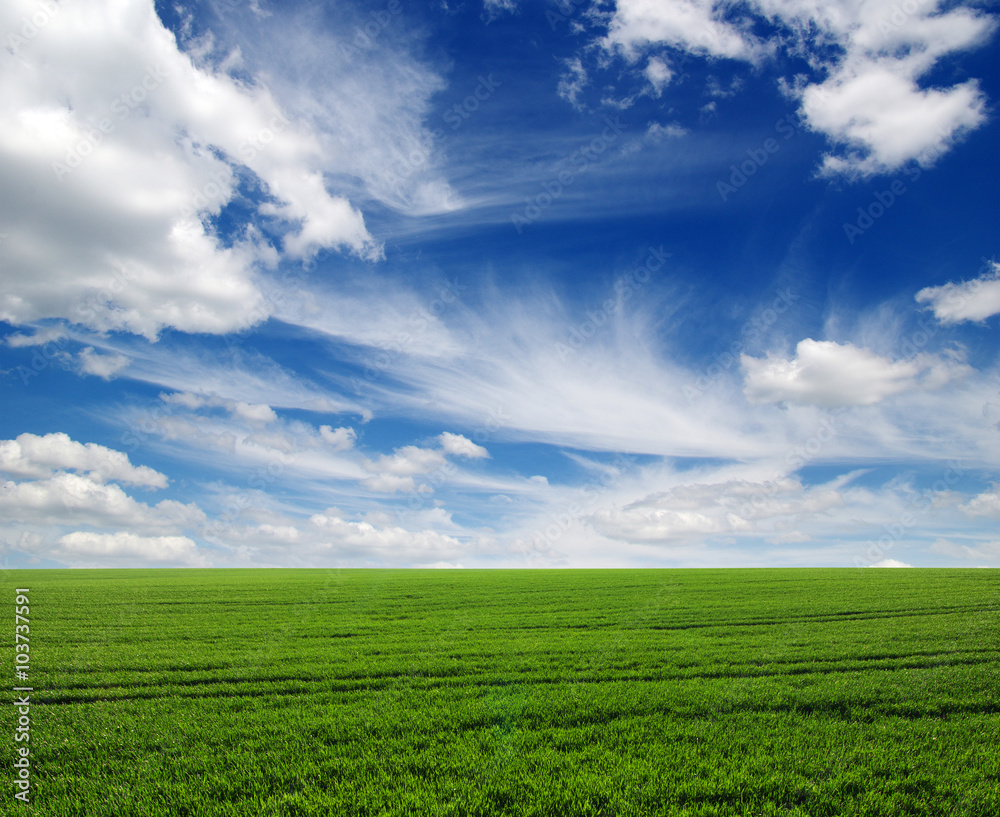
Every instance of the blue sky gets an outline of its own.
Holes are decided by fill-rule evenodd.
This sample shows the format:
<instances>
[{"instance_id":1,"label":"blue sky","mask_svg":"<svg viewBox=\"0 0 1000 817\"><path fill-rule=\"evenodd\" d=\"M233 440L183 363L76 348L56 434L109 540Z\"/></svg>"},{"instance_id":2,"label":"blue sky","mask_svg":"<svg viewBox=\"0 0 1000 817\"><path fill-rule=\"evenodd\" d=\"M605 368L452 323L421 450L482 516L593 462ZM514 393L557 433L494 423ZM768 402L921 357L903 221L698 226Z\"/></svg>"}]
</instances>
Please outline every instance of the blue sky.
<instances>
[{"instance_id":1,"label":"blue sky","mask_svg":"<svg viewBox=\"0 0 1000 817\"><path fill-rule=\"evenodd\" d=\"M686 0L310 3L15 0L2 9L0 264L0 473L0 544L7 567L269 566L424 567L1000 566L1000 348L998 19L984 3L770 0L733 4Z\"/></svg>"}]
</instances>

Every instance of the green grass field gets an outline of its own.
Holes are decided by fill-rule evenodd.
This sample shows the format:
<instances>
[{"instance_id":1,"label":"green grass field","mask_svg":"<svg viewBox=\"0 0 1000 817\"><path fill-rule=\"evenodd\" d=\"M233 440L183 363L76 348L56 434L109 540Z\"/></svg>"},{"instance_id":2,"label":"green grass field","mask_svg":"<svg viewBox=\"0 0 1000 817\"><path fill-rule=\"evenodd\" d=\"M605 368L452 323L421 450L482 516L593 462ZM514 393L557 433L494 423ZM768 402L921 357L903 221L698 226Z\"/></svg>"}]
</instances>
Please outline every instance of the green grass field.
<instances>
[{"instance_id":1,"label":"green grass field","mask_svg":"<svg viewBox=\"0 0 1000 817\"><path fill-rule=\"evenodd\" d=\"M1000 576L996 570L800 570L502 571L371 571L301 570L19 571L6 574L8 689L14 688L14 587L31 588L31 804L14 800L15 709L4 707L2 758L8 781L0 813L93 817L183 815L793 815L1000 815Z\"/></svg>"}]
</instances>

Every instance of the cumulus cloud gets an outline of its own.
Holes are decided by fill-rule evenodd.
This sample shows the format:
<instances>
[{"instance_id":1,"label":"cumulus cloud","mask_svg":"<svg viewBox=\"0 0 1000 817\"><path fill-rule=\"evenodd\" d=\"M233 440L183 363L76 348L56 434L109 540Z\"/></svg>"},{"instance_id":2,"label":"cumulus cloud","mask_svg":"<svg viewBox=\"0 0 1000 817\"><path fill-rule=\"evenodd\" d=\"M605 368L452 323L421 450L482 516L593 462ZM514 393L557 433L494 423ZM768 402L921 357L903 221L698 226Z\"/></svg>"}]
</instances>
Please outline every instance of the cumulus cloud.
<instances>
[{"instance_id":1,"label":"cumulus cloud","mask_svg":"<svg viewBox=\"0 0 1000 817\"><path fill-rule=\"evenodd\" d=\"M78 567L117 567L152 566L209 567L211 562L200 553L195 542L184 536L163 536L145 537L126 532L118 532L111 534L78 531L61 536L55 547L47 550L46 556L66 562Z\"/></svg>"},{"instance_id":2,"label":"cumulus cloud","mask_svg":"<svg viewBox=\"0 0 1000 817\"><path fill-rule=\"evenodd\" d=\"M52 476L54 472L66 470L89 474L88 479L94 481L113 480L133 485L152 488L162 488L167 486L167 476L146 466L133 466L125 453L92 443L84 444L74 441L66 433L58 432L41 436L25 433L12 440L0 441L0 471L20 477L41 478Z\"/></svg>"},{"instance_id":3,"label":"cumulus cloud","mask_svg":"<svg viewBox=\"0 0 1000 817\"><path fill-rule=\"evenodd\" d=\"M680 0L666 4L643 0L618 0L603 43L606 49L619 52L633 62L645 51L664 46L713 57L760 63L772 48L752 33L753 26L763 20L782 29L782 36L771 39L799 58L804 56L823 79L809 83L803 76L782 79L782 87L800 103L800 112L810 128L827 136L835 148L822 159L823 173L862 176L891 171L914 159L928 166L964 134L985 122L985 99L975 79L946 87L926 87L926 77L944 55L982 45L996 27L992 17L963 7L944 9L934 0L903 11L898 3L887 0L859 4L846 0L822 4L806 0L755 0L739 8L721 0Z\"/></svg>"},{"instance_id":4,"label":"cumulus cloud","mask_svg":"<svg viewBox=\"0 0 1000 817\"><path fill-rule=\"evenodd\" d=\"M913 566L911 565L895 559L887 558L875 563L869 566L876 568L909 568Z\"/></svg>"},{"instance_id":5,"label":"cumulus cloud","mask_svg":"<svg viewBox=\"0 0 1000 817\"><path fill-rule=\"evenodd\" d=\"M723 20L721 5L709 0L677 0L668 4L647 0L619 0L604 43L606 48L620 51L630 60L635 60L642 49L652 44L664 44L712 56L754 60L758 58L762 50L760 43L730 23Z\"/></svg>"},{"instance_id":6,"label":"cumulus cloud","mask_svg":"<svg viewBox=\"0 0 1000 817\"><path fill-rule=\"evenodd\" d=\"M664 89L671 81L673 73L668 65L663 59L656 57L651 57L648 61L643 73L650 85L654 96L659 97Z\"/></svg>"},{"instance_id":7,"label":"cumulus cloud","mask_svg":"<svg viewBox=\"0 0 1000 817\"><path fill-rule=\"evenodd\" d=\"M368 465L371 471L399 476L409 476L427 473L446 464L446 459L440 450L423 448L416 446L405 446L398 449L391 455L383 455Z\"/></svg>"},{"instance_id":8,"label":"cumulus cloud","mask_svg":"<svg viewBox=\"0 0 1000 817\"><path fill-rule=\"evenodd\" d=\"M206 565L192 541L180 535L184 529L199 527L207 518L198 506L165 499L153 506L136 500L114 481L149 488L163 488L168 484L165 475L145 466L132 466L126 454L91 443L85 445L72 440L64 433L41 436L26 434L0 443L0 471L20 479L6 481L0 488L0 531L17 540L19 550L81 567L149 564ZM56 541L52 538L68 528L70 532Z\"/></svg>"},{"instance_id":9,"label":"cumulus cloud","mask_svg":"<svg viewBox=\"0 0 1000 817\"><path fill-rule=\"evenodd\" d=\"M66 473L60 473L50 478L26 482L7 481L0 492L0 514L3 518L23 523L34 523L46 525L88 525L96 527L118 527L151 532L187 525L197 524L204 520L204 514L194 505L187 505L171 500L164 500L153 507L135 500L116 484L104 484L84 476Z\"/></svg>"},{"instance_id":10,"label":"cumulus cloud","mask_svg":"<svg viewBox=\"0 0 1000 817\"><path fill-rule=\"evenodd\" d=\"M924 354L908 360L893 361L851 344L805 339L798 343L795 356L790 359L772 356L761 359L741 354L741 364L745 373L745 394L750 401L756 403L785 402L826 407L866 405L873 405L890 396L919 387L936 388L953 378L962 376L969 370L964 364Z\"/></svg>"},{"instance_id":11,"label":"cumulus cloud","mask_svg":"<svg viewBox=\"0 0 1000 817\"><path fill-rule=\"evenodd\" d=\"M944 285L922 289L915 296L917 302L928 304L937 319L944 324L951 324L967 321L983 321L992 316L1000 313L1000 263L992 261L984 263L984 274L972 280L959 283L950 282Z\"/></svg>"},{"instance_id":12,"label":"cumulus cloud","mask_svg":"<svg viewBox=\"0 0 1000 817\"><path fill-rule=\"evenodd\" d=\"M251 423L263 425L277 421L277 415L271 407L261 404L251 404L240 401L233 401L226 406L236 418L238 417Z\"/></svg>"},{"instance_id":13,"label":"cumulus cloud","mask_svg":"<svg viewBox=\"0 0 1000 817\"><path fill-rule=\"evenodd\" d=\"M357 434L353 428L345 427L341 427L334 429L328 425L321 425L319 429L320 435L323 441L334 447L338 451L348 450L354 447L357 438Z\"/></svg>"},{"instance_id":14,"label":"cumulus cloud","mask_svg":"<svg viewBox=\"0 0 1000 817\"><path fill-rule=\"evenodd\" d=\"M365 470L375 475L362 480L362 484L371 490L384 493L415 492L432 493L433 489L430 485L417 483L414 477L432 474L431 483L440 484L459 473L457 467L446 459L446 455L475 459L489 458L488 451L462 435L444 431L437 439L441 445L440 449L426 448L411 445L395 449L392 455L382 455L377 459L364 461Z\"/></svg>"},{"instance_id":15,"label":"cumulus cloud","mask_svg":"<svg viewBox=\"0 0 1000 817\"><path fill-rule=\"evenodd\" d=\"M0 245L0 268L4 277L0 319L16 324L56 316L102 331L119 330L155 338L165 326L191 332L222 333L242 329L266 317L269 308L258 290L257 275L278 262L279 251L298 258L322 248L341 249L374 259L380 253L359 212L344 197L326 190L320 141L311 125L289 119L263 81L242 84L223 70L192 61L158 19L151 0L127 0L114 5L96 0L70 0L61 4L35 38L3 53L4 69L0 73L0 109L6 124L0 135L0 179L5 190L0 215L11 236ZM281 233L280 246L274 249L251 224L225 242L206 224L234 197L240 173L256 177L269 193L259 212ZM38 8L29 0L13 0L0 8L0 30L13 31Z\"/></svg>"},{"instance_id":16,"label":"cumulus cloud","mask_svg":"<svg viewBox=\"0 0 1000 817\"><path fill-rule=\"evenodd\" d=\"M971 517L981 516L1000 518L1000 486L994 485L991 490L985 491L974 497L966 504L961 508Z\"/></svg>"},{"instance_id":17,"label":"cumulus cloud","mask_svg":"<svg viewBox=\"0 0 1000 817\"><path fill-rule=\"evenodd\" d=\"M489 453L485 448L475 443L464 436L448 432L443 432L438 438L444 451L448 454L465 457L473 459L480 459L489 458Z\"/></svg>"},{"instance_id":18,"label":"cumulus cloud","mask_svg":"<svg viewBox=\"0 0 1000 817\"><path fill-rule=\"evenodd\" d=\"M822 84L807 87L801 94L802 110L810 127L825 134L843 149L824 156L822 171L828 175L868 176L897 169L913 159L927 166L949 149L953 141L966 131L974 129L985 121L985 100L976 82L971 80L946 90L922 89L912 69L904 63L886 66L884 58L850 63Z\"/></svg>"}]
</instances>

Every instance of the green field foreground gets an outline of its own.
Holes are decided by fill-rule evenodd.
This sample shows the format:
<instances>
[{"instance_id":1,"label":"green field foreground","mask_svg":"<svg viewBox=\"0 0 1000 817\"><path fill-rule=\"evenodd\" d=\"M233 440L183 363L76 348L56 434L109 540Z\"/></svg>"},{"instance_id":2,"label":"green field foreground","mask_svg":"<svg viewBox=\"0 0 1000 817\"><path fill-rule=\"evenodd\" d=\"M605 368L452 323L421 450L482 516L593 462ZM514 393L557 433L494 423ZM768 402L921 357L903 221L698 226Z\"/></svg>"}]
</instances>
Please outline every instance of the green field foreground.
<instances>
[{"instance_id":1,"label":"green field foreground","mask_svg":"<svg viewBox=\"0 0 1000 817\"><path fill-rule=\"evenodd\" d=\"M774 570L433 571L293 570L22 571L4 574L9 691L14 687L14 587L31 588L31 804L13 800L15 708L4 707L2 761L9 774L0 814L106 817L174 815L604 815L999 815L1000 803L1000 572L993 570L778 569Z\"/></svg>"}]
</instances>

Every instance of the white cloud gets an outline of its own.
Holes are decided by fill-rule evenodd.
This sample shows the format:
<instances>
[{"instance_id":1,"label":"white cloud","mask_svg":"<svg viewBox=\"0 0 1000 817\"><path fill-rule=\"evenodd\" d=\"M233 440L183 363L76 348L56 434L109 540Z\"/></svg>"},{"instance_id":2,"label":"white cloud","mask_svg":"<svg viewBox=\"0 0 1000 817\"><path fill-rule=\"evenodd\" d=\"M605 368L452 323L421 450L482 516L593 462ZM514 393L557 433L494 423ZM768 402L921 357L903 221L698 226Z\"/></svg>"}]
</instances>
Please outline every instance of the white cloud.
<instances>
[{"instance_id":1,"label":"white cloud","mask_svg":"<svg viewBox=\"0 0 1000 817\"><path fill-rule=\"evenodd\" d=\"M66 332L64 328L60 326L52 327L36 327L32 335L26 335L19 333L8 336L6 340L8 345L16 348L40 345L44 345L54 341L59 342L66 338Z\"/></svg>"},{"instance_id":2,"label":"white cloud","mask_svg":"<svg viewBox=\"0 0 1000 817\"><path fill-rule=\"evenodd\" d=\"M589 81L586 70L578 56L565 61L567 72L561 76L557 87L558 95L567 101L577 110L582 110L583 106L578 98Z\"/></svg>"},{"instance_id":3,"label":"white cloud","mask_svg":"<svg viewBox=\"0 0 1000 817\"><path fill-rule=\"evenodd\" d=\"M397 525L378 526L368 523L347 520L328 510L310 517L308 529L302 531L305 540L316 543L313 547L318 559L330 554L346 559L363 560L368 563L424 566L444 561L453 562L469 552L469 546L454 536L428 529L413 531Z\"/></svg>"},{"instance_id":4,"label":"white cloud","mask_svg":"<svg viewBox=\"0 0 1000 817\"><path fill-rule=\"evenodd\" d=\"M412 26L405 3L382 5L381 20L376 22L368 9L345 3L323 6L303 2L282 8L282 13L263 21L238 9L227 9L213 25L220 59L238 47L246 70L259 77L266 74L268 87L290 117L311 135L316 149L315 167L328 177L351 178L344 183L362 187L362 196L373 198L394 209L412 215L448 212L463 204L440 170L441 160L431 128L425 125L432 96L447 86L441 76L416 56L424 46L420 26Z\"/></svg>"},{"instance_id":5,"label":"white cloud","mask_svg":"<svg viewBox=\"0 0 1000 817\"><path fill-rule=\"evenodd\" d=\"M981 493L970 500L967 504L963 506L963 510L970 516L974 517L978 516L995 517L1000 518L1000 485L994 485L992 489Z\"/></svg>"},{"instance_id":6,"label":"white cloud","mask_svg":"<svg viewBox=\"0 0 1000 817\"><path fill-rule=\"evenodd\" d=\"M278 452L287 455L297 450L299 441L294 436L282 431L256 431L245 436L243 442L251 446L257 446L272 452Z\"/></svg>"},{"instance_id":7,"label":"white cloud","mask_svg":"<svg viewBox=\"0 0 1000 817\"><path fill-rule=\"evenodd\" d=\"M465 457L473 459L477 459L490 458L487 449L475 443L464 436L448 432L443 432L438 438L445 452L452 455Z\"/></svg>"},{"instance_id":8,"label":"white cloud","mask_svg":"<svg viewBox=\"0 0 1000 817\"><path fill-rule=\"evenodd\" d=\"M380 493L412 492L416 490L416 484L414 480L411 476L401 476L389 473L385 473L363 479L360 484L373 491Z\"/></svg>"},{"instance_id":9,"label":"white cloud","mask_svg":"<svg viewBox=\"0 0 1000 817\"><path fill-rule=\"evenodd\" d=\"M154 507L136 501L115 484L105 484L76 474L60 473L50 478L18 483L9 480L0 491L0 517L17 522L50 525L88 525L96 527L120 527L143 532L150 532L200 523L205 516L195 505L187 505L171 500L163 500Z\"/></svg>"},{"instance_id":10,"label":"white cloud","mask_svg":"<svg viewBox=\"0 0 1000 817\"><path fill-rule=\"evenodd\" d=\"M802 94L802 109L809 125L843 147L842 152L827 154L823 163L824 173L867 176L892 171L915 159L929 166L965 131L973 129L985 121L985 100L974 80L945 90L923 89L906 64L884 58L851 62L823 83L806 88Z\"/></svg>"},{"instance_id":11,"label":"white cloud","mask_svg":"<svg viewBox=\"0 0 1000 817\"><path fill-rule=\"evenodd\" d=\"M990 261L983 265L987 268L982 276L972 280L921 289L916 295L917 302L929 304L936 318L943 324L952 324L964 321L983 321L992 316L1000 313L1000 263Z\"/></svg>"},{"instance_id":12,"label":"white cloud","mask_svg":"<svg viewBox=\"0 0 1000 817\"><path fill-rule=\"evenodd\" d=\"M242 164L265 184L272 197L261 212L281 221L284 251L293 256L308 255L320 247L341 248L372 258L380 253L358 212L345 198L326 191L321 140L310 125L287 119L260 76L254 85L237 82L222 71L193 63L159 21L150 0L129 0L113 5L97 0L66 0L38 34L14 53L4 52L5 68L0 73L0 110L7 125L0 133L0 175L6 194L0 204L0 216L11 236L0 245L4 284L0 318L16 324L47 317L61 317L101 331L120 330L155 338L165 326L191 332L223 333L247 327L266 317L270 308L258 292L257 275L274 264L279 255L251 228L227 245L206 228L197 211L216 215L235 193L234 166ZM0 8L0 30L13 30L38 8L29 0L14 0Z\"/></svg>"},{"instance_id":13,"label":"white cloud","mask_svg":"<svg viewBox=\"0 0 1000 817\"><path fill-rule=\"evenodd\" d=\"M982 541L970 545L965 543L961 545L944 538L939 538L929 548L931 552L953 558L976 561L981 565L988 564L996 566L1000 564L1000 540Z\"/></svg>"},{"instance_id":14,"label":"white cloud","mask_svg":"<svg viewBox=\"0 0 1000 817\"><path fill-rule=\"evenodd\" d=\"M892 0L876 0L861 4L848 0L822 4L809 0L755 0L739 8L721 0L679 0L667 4L653 0L618 0L603 44L607 50L619 50L630 61L635 61L643 51L665 45L693 53L759 63L771 49L749 32L763 18L783 31L773 39L796 57L803 57L826 78L810 84L801 77L782 80L782 86L801 103L800 111L810 128L826 135L836 148L822 160L824 173L864 176L891 171L914 159L928 166L963 134L985 122L985 99L975 79L948 87L925 87L926 77L942 56L982 45L994 30L995 21L981 12L961 7L942 10L937 0L920 3L905 12Z\"/></svg>"},{"instance_id":15,"label":"white cloud","mask_svg":"<svg viewBox=\"0 0 1000 817\"><path fill-rule=\"evenodd\" d=\"M218 408L223 408L234 417L256 426L268 425L277 421L278 417L275 411L269 406L265 404L252 404L244 401L224 399L215 395L202 395L185 392L160 394L160 399L168 405L179 405L191 410L196 410L203 407Z\"/></svg>"},{"instance_id":16,"label":"white cloud","mask_svg":"<svg viewBox=\"0 0 1000 817\"><path fill-rule=\"evenodd\" d=\"M434 449L428 449L415 446L405 446L398 449L391 455L383 455L377 460L371 463L370 467L373 471L401 476L408 476L418 474L423 474L445 465L446 461L442 452Z\"/></svg>"},{"instance_id":17,"label":"white cloud","mask_svg":"<svg viewBox=\"0 0 1000 817\"><path fill-rule=\"evenodd\" d=\"M159 397L161 401L168 405L179 405L192 410L195 410L209 404L211 399L203 395L196 394L189 392L176 392L174 393L161 393Z\"/></svg>"},{"instance_id":18,"label":"white cloud","mask_svg":"<svg viewBox=\"0 0 1000 817\"><path fill-rule=\"evenodd\" d=\"M796 479L783 477L768 481L729 480L721 483L680 485L631 503L620 509L603 510L589 516L588 521L601 534L612 539L634 542L682 543L711 535L745 533L772 530L775 519L784 519L784 524L822 514L845 503L836 487L822 486L806 488Z\"/></svg>"},{"instance_id":19,"label":"white cloud","mask_svg":"<svg viewBox=\"0 0 1000 817\"><path fill-rule=\"evenodd\" d=\"M164 488L167 484L166 476L146 466L132 466L127 454L92 443L82 444L74 441L65 433L59 432L40 436L28 433L21 434L16 439L0 441L0 471L18 476L37 478L48 477L58 470L68 470L90 473L89 479L98 481L113 480L133 485L154 488Z\"/></svg>"},{"instance_id":20,"label":"white cloud","mask_svg":"<svg viewBox=\"0 0 1000 817\"><path fill-rule=\"evenodd\" d=\"M965 375L970 370L963 364L924 354L909 360L893 361L851 344L805 339L798 343L795 357L790 359L770 356L761 360L742 353L741 364L745 372L745 394L752 403L786 402L827 407L873 405L892 395L920 387L937 388L951 379Z\"/></svg>"},{"instance_id":21,"label":"white cloud","mask_svg":"<svg viewBox=\"0 0 1000 817\"><path fill-rule=\"evenodd\" d=\"M108 355L95 352L94 347L86 347L79 352L79 366L82 373L98 376L106 380L110 380L127 367L130 361L128 357L120 354L112 354Z\"/></svg>"},{"instance_id":22,"label":"white cloud","mask_svg":"<svg viewBox=\"0 0 1000 817\"><path fill-rule=\"evenodd\" d=\"M156 434L168 441L180 441L184 444L205 451L223 451L229 454L235 454L237 442L241 439L230 430L207 427L202 418L189 418L173 416L149 416L132 425L134 429L138 429L143 436L136 439L144 439L146 434Z\"/></svg>"},{"instance_id":23,"label":"white cloud","mask_svg":"<svg viewBox=\"0 0 1000 817\"><path fill-rule=\"evenodd\" d=\"M233 415L256 425L263 425L277 421L277 415L271 407L263 404L251 404L241 401L233 401L226 404L227 407Z\"/></svg>"},{"instance_id":24,"label":"white cloud","mask_svg":"<svg viewBox=\"0 0 1000 817\"><path fill-rule=\"evenodd\" d=\"M208 565L197 552L192 541L180 535L184 529L202 525L207 517L198 506L165 499L153 506L137 501L110 479L143 487L162 488L168 483L165 476L145 466L133 467L125 454L93 444L81 445L64 434L34 435L22 434L15 440L0 442L0 471L28 479L18 482L9 480L0 487L0 530L22 551L68 563L74 567L175 564L188 565ZM57 540L53 539L68 528L70 532Z\"/></svg>"},{"instance_id":25,"label":"white cloud","mask_svg":"<svg viewBox=\"0 0 1000 817\"><path fill-rule=\"evenodd\" d=\"M650 85L654 96L659 97L662 92L672 79L673 73L668 65L663 59L656 57L650 57L644 70L644 74Z\"/></svg>"},{"instance_id":26,"label":"white cloud","mask_svg":"<svg viewBox=\"0 0 1000 817\"><path fill-rule=\"evenodd\" d=\"M512 13L517 11L519 5L518 0L484 0L483 4L489 20L495 19L502 13Z\"/></svg>"},{"instance_id":27,"label":"white cloud","mask_svg":"<svg viewBox=\"0 0 1000 817\"><path fill-rule=\"evenodd\" d=\"M530 298L484 299L485 309L478 313L465 310L448 315L454 344L430 354L390 357L370 393L372 411L402 412L432 424L500 431L507 440L538 442L592 451L631 452L651 455L738 458L782 457L815 436L824 416L816 405L860 405L860 398L874 399L895 387L907 387L892 399L868 404L863 412L846 412L835 440L823 449L823 456L864 462L870 458L899 457L910 459L969 457L979 463L1000 453L1000 436L982 437L982 407L995 396L995 372L971 370L960 358L924 353L900 362L915 367L911 378L867 381L851 374L849 344L835 344L827 366L846 370L838 374L853 391L841 389L797 371L803 361L791 353L786 376L774 380L767 396L790 402L790 407L763 402L747 405L744 378L737 357L714 374L682 367L671 345L653 344L666 313L677 306L652 287L635 294L597 327L584 314L576 315L550 291L533 292ZM901 346L898 332L866 333L855 348L862 356L871 354L876 372L901 374L888 351ZM585 340L579 333L581 326L591 337ZM769 360L756 363L766 371ZM866 350L873 344L880 354Z\"/></svg>"},{"instance_id":28,"label":"white cloud","mask_svg":"<svg viewBox=\"0 0 1000 817\"><path fill-rule=\"evenodd\" d=\"M788 544L795 544L813 541L813 537L800 531L790 530L791 531L782 532L766 538L765 541L769 544L781 545Z\"/></svg>"},{"instance_id":29,"label":"white cloud","mask_svg":"<svg viewBox=\"0 0 1000 817\"><path fill-rule=\"evenodd\" d=\"M345 427L341 427L334 429L328 425L321 425L319 429L320 435L323 440L339 451L349 450L354 447L357 438L357 434L353 428Z\"/></svg>"},{"instance_id":30,"label":"white cloud","mask_svg":"<svg viewBox=\"0 0 1000 817\"><path fill-rule=\"evenodd\" d=\"M655 0L619 0L604 43L608 49L620 49L629 60L635 60L641 50L648 45L661 43L712 56L755 60L761 52L761 46L748 34L722 19L721 5L709 0L676 0L666 3Z\"/></svg>"},{"instance_id":31,"label":"white cloud","mask_svg":"<svg viewBox=\"0 0 1000 817\"><path fill-rule=\"evenodd\" d=\"M124 532L110 534L77 531L62 536L54 547L44 552L47 557L66 562L75 567L112 567L165 566L206 567L211 566L209 560L199 552L195 542L184 536L164 536L146 537Z\"/></svg>"},{"instance_id":32,"label":"white cloud","mask_svg":"<svg viewBox=\"0 0 1000 817\"><path fill-rule=\"evenodd\" d=\"M913 566L911 565L895 559L887 558L875 563L869 566L876 568L909 568Z\"/></svg>"},{"instance_id":33,"label":"white cloud","mask_svg":"<svg viewBox=\"0 0 1000 817\"><path fill-rule=\"evenodd\" d=\"M365 469L376 475L362 480L362 484L371 490L385 493L423 491L430 491L429 487L422 485L418 487L413 477L419 475L425 475L435 471L442 475L452 472L454 468L447 461L442 451L410 445L396 449L392 455L382 455L376 460L369 460L364 462Z\"/></svg>"},{"instance_id":34,"label":"white cloud","mask_svg":"<svg viewBox=\"0 0 1000 817\"><path fill-rule=\"evenodd\" d=\"M651 140L657 142L661 141L665 138L678 138L685 135L689 132L681 126L674 123L666 125L656 122L652 122L647 126L646 137Z\"/></svg>"}]
</instances>

